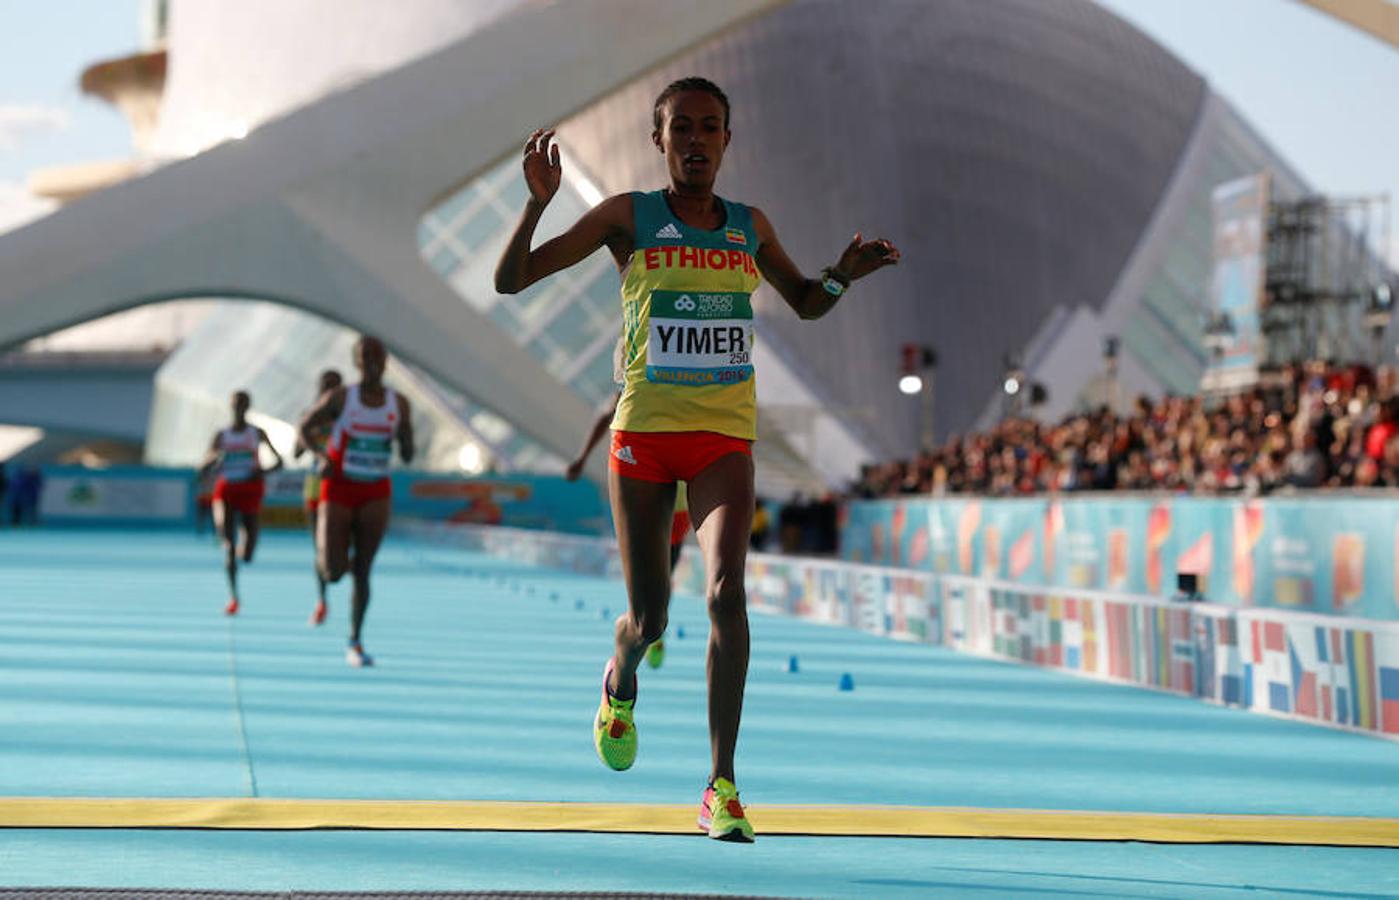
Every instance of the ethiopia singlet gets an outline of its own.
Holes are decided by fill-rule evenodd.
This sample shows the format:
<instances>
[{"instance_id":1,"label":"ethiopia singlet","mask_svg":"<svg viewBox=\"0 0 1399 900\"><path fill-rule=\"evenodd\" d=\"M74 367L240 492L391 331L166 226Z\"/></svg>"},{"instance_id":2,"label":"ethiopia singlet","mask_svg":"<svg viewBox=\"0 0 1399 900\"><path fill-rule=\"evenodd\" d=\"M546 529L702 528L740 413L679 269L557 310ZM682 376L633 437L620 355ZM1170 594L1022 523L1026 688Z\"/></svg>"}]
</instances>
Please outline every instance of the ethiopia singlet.
<instances>
[{"instance_id":1,"label":"ethiopia singlet","mask_svg":"<svg viewBox=\"0 0 1399 900\"><path fill-rule=\"evenodd\" d=\"M360 397L360 386L356 384L347 388L343 409L333 428L326 454L335 462L333 477L359 482L375 482L388 478L393 440L399 424L400 411L395 392L385 386L383 406L370 407L363 404Z\"/></svg>"},{"instance_id":2,"label":"ethiopia singlet","mask_svg":"<svg viewBox=\"0 0 1399 900\"><path fill-rule=\"evenodd\" d=\"M258 429L251 425L246 425L241 429L228 428L221 431L219 439L219 448L222 454L219 472L219 477L228 483L250 482L261 478L261 470L258 459L260 436Z\"/></svg>"},{"instance_id":3,"label":"ethiopia singlet","mask_svg":"<svg viewBox=\"0 0 1399 900\"><path fill-rule=\"evenodd\" d=\"M753 364L753 317L751 296L761 282L756 262L758 243L749 208L720 198L726 215L724 224L712 231L691 228L672 214L662 191L632 194L635 240L633 254L625 269L621 291L624 318L622 358L623 390L612 425L615 430L642 432L708 431L748 440L756 438L756 400Z\"/></svg>"}]
</instances>

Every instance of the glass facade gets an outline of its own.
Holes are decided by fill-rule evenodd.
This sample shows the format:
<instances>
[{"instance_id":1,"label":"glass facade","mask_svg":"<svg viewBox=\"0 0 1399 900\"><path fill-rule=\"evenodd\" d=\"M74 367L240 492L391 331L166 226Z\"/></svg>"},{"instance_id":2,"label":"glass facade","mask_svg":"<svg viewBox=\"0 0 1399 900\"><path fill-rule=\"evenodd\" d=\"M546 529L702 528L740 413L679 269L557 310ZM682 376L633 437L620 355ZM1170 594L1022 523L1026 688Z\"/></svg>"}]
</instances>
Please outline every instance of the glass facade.
<instances>
[{"instance_id":1,"label":"glass facade","mask_svg":"<svg viewBox=\"0 0 1399 900\"><path fill-rule=\"evenodd\" d=\"M1160 260L1144 284L1138 303L1122 331L1123 345L1166 390L1183 395L1198 391L1208 360L1203 334L1208 311L1213 259L1212 192L1217 185L1263 171L1270 173L1273 196L1288 198L1298 196L1305 188L1287 165L1251 132L1239 117L1221 101L1212 100L1198 139L1205 142L1203 165L1187 185L1188 205L1184 216L1170 233L1160 238L1164 247Z\"/></svg>"},{"instance_id":2,"label":"glass facade","mask_svg":"<svg viewBox=\"0 0 1399 900\"><path fill-rule=\"evenodd\" d=\"M349 381L355 378L351 352L358 333L327 320L273 303L228 301L220 303L200 328L165 362L158 374L145 454L148 463L163 465L190 465L202 458L212 434L228 421L230 396L234 390L247 390L254 401L250 419L265 429L280 452L287 456L295 440L295 425L314 400L318 373L327 368L337 368ZM386 372L386 382L413 403L417 455L412 468L434 471L460 471L465 448L474 447L483 464L492 468L509 468L505 461L529 469L558 469L562 461L514 435L505 421L447 389L411 365L395 357Z\"/></svg>"},{"instance_id":3,"label":"glass facade","mask_svg":"<svg viewBox=\"0 0 1399 900\"><path fill-rule=\"evenodd\" d=\"M471 307L489 317L506 334L531 353L557 379L593 406L603 404L614 390L611 352L619 333L619 278L612 258L600 251L581 263L513 296L498 295L493 288L493 270L528 197L518 160L510 159L448 198L427 214L418 233L423 257ZM566 161L563 183L536 231L536 244L558 233L578 219L599 195L573 160Z\"/></svg>"},{"instance_id":4,"label":"glass facade","mask_svg":"<svg viewBox=\"0 0 1399 900\"><path fill-rule=\"evenodd\" d=\"M517 161L511 159L457 191L424 215L417 236L423 258L465 302L532 354L557 379L591 405L602 405L614 390L611 353L617 337L619 277L610 258L604 252L515 296L499 296L493 289L493 269L527 197ZM317 374L332 366L352 377L350 354L356 334L340 325L300 311L271 304L223 301L169 360L159 373L147 452L148 462L187 465L201 456L212 432L226 420L229 393L241 387L251 392L260 423L277 442L279 434L289 446L294 424L310 401ZM413 467L442 471L459 470L463 448L473 444L492 470L561 471L565 462L519 431L507 417L406 362L394 360L387 379L414 403L420 451ZM575 171L565 180L539 227L540 240L559 232L585 212L597 191Z\"/></svg>"}]
</instances>

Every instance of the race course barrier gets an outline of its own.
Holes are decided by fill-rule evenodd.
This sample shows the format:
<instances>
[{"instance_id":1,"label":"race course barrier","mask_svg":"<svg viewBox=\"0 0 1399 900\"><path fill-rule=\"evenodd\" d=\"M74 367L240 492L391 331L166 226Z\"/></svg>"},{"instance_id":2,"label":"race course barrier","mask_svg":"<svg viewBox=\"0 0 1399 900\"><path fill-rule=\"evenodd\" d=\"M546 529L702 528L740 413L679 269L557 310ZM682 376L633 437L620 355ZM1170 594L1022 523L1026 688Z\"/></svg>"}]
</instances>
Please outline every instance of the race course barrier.
<instances>
[{"instance_id":1,"label":"race course barrier","mask_svg":"<svg viewBox=\"0 0 1399 900\"><path fill-rule=\"evenodd\" d=\"M907 641L947 646L968 653L1060 670L1076 675L1196 697L1212 703L1385 737L1399 738L1399 623L1262 608L1238 608L1084 589L1033 586L983 578L939 574L822 559L755 554L748 557L746 580L750 607ZM414 522L406 528L422 538L527 563L602 577L620 577L620 562L614 541L497 527ZM689 552L675 572L676 589L703 593L703 573Z\"/></svg>"}]
</instances>

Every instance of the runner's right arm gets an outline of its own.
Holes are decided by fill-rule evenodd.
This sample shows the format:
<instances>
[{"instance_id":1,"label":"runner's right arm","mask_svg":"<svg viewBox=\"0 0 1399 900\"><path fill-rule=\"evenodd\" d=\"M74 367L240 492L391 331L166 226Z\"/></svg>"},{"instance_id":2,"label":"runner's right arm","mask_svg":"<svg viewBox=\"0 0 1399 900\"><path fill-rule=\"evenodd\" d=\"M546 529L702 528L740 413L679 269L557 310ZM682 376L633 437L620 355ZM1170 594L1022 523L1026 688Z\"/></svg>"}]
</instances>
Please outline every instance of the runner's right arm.
<instances>
[{"instance_id":1,"label":"runner's right arm","mask_svg":"<svg viewBox=\"0 0 1399 900\"><path fill-rule=\"evenodd\" d=\"M566 470L565 476L568 481L574 481L578 479L589 455L610 428L620 397L620 393L614 393L610 402L596 419L583 445L575 459L570 462Z\"/></svg>"},{"instance_id":2,"label":"runner's right arm","mask_svg":"<svg viewBox=\"0 0 1399 900\"><path fill-rule=\"evenodd\" d=\"M630 256L632 213L630 195L617 195L605 200L585 213L574 225L562 234L531 250L534 232L545 209L557 191L561 178L561 166L554 131L536 131L525 145L523 166L530 197L508 245L502 254L495 273L495 289L502 294L515 294L547 276L576 264L603 246L607 246L618 261Z\"/></svg>"},{"instance_id":3,"label":"runner's right arm","mask_svg":"<svg viewBox=\"0 0 1399 900\"><path fill-rule=\"evenodd\" d=\"M323 467L329 463L326 447L317 443L315 437L318 432L323 433L329 430L334 424L343 410L347 390L343 385L323 394L303 418L298 429L299 440L315 455Z\"/></svg>"},{"instance_id":4,"label":"runner's right arm","mask_svg":"<svg viewBox=\"0 0 1399 900\"><path fill-rule=\"evenodd\" d=\"M222 432L218 432L214 436L206 455L197 472L199 478L205 478L220 461L222 457L221 442Z\"/></svg>"}]
</instances>

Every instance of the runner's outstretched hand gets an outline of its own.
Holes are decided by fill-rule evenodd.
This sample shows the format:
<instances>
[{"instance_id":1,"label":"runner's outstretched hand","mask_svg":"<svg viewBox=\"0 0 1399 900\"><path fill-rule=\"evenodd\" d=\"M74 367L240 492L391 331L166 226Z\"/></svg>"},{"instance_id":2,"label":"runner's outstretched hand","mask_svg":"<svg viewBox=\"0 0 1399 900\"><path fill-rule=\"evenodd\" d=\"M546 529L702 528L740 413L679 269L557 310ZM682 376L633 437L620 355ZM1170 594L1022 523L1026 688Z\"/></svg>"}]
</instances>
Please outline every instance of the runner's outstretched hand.
<instances>
[{"instance_id":1,"label":"runner's outstretched hand","mask_svg":"<svg viewBox=\"0 0 1399 900\"><path fill-rule=\"evenodd\" d=\"M547 205L559 189L561 178L561 167L558 144L555 139L555 131L539 129L534 132L524 146L523 170L526 183L533 201L541 205Z\"/></svg>"},{"instance_id":2,"label":"runner's outstretched hand","mask_svg":"<svg viewBox=\"0 0 1399 900\"><path fill-rule=\"evenodd\" d=\"M861 234L856 233L851 242L844 250L835 268L838 273L847 276L852 282L886 266L897 264L901 252L887 239L878 239L871 241L863 241Z\"/></svg>"}]
</instances>

